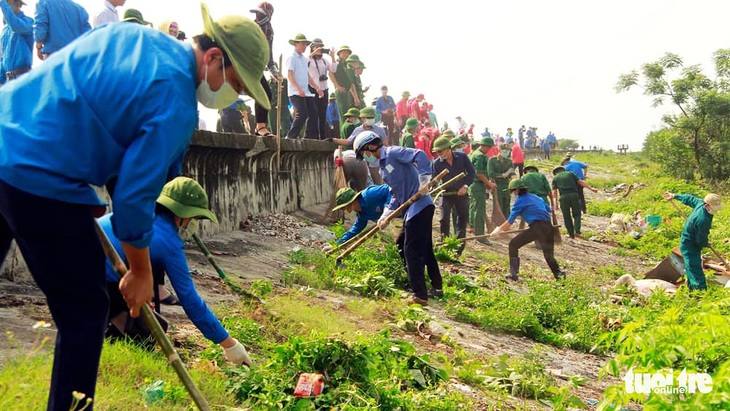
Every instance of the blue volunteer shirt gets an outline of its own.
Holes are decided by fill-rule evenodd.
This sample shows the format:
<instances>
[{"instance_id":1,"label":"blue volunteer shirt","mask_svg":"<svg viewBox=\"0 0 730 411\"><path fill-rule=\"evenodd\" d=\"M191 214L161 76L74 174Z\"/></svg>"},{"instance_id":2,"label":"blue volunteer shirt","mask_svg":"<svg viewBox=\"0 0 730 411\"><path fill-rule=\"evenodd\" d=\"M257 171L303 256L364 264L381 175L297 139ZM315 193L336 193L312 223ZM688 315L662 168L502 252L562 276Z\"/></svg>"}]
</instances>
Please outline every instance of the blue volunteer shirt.
<instances>
[{"instance_id":1,"label":"blue volunteer shirt","mask_svg":"<svg viewBox=\"0 0 730 411\"><path fill-rule=\"evenodd\" d=\"M372 186L365 189L357 199L362 210L357 214L356 219L353 225L341 238L336 241L337 244L341 244L360 233L367 225L368 221L377 221L381 216L386 205L390 200L390 187L387 184Z\"/></svg>"},{"instance_id":2,"label":"blue volunteer shirt","mask_svg":"<svg viewBox=\"0 0 730 411\"><path fill-rule=\"evenodd\" d=\"M386 110L396 110L396 104L391 96L384 96L386 97L380 96L376 101L376 107L375 105L376 111L380 114Z\"/></svg>"},{"instance_id":3,"label":"blue volunteer shirt","mask_svg":"<svg viewBox=\"0 0 730 411\"><path fill-rule=\"evenodd\" d=\"M529 225L536 221L545 221L550 222L552 209L548 204L539 197L531 193L527 193L518 196L512 207L510 214L507 220L510 224L514 223L517 217L521 217Z\"/></svg>"},{"instance_id":4,"label":"blue volunteer shirt","mask_svg":"<svg viewBox=\"0 0 730 411\"><path fill-rule=\"evenodd\" d=\"M117 238L138 248L145 248L151 241L155 202L168 176L179 173L183 156L197 123L196 64L192 48L164 33L135 24L111 24L89 32L54 55L36 69L0 88L0 177L5 183L37 196L74 204L104 205L90 185L103 186L111 177L118 177L113 199L115 212L112 218Z\"/></svg>"},{"instance_id":5,"label":"blue volunteer shirt","mask_svg":"<svg viewBox=\"0 0 730 411\"><path fill-rule=\"evenodd\" d=\"M207 339L217 344L226 339L229 335L198 293L191 276L184 252L184 245L178 234L178 230L171 215L167 214L155 216L153 228L154 234L150 247L150 258L153 272L158 273L165 271L186 314ZM114 235L113 222L113 214L107 214L99 219L98 222L125 263L127 262L120 240ZM108 282L119 283L119 278L110 262L106 261L106 277Z\"/></svg>"},{"instance_id":6,"label":"blue volunteer shirt","mask_svg":"<svg viewBox=\"0 0 730 411\"><path fill-rule=\"evenodd\" d=\"M584 174L584 170L588 168L586 164L573 159L571 159L564 167L566 171L569 171L573 173L577 176L579 180L585 180Z\"/></svg>"},{"instance_id":7,"label":"blue volunteer shirt","mask_svg":"<svg viewBox=\"0 0 730 411\"><path fill-rule=\"evenodd\" d=\"M431 164L426 154L421 150L395 146L385 146L381 148L380 171L383 180L391 187L391 199L387 207L393 211L417 193L420 186L419 175L431 175ZM430 195L423 195L406 209L404 221L408 221L419 213L426 207L434 204Z\"/></svg>"},{"instance_id":8,"label":"blue volunteer shirt","mask_svg":"<svg viewBox=\"0 0 730 411\"><path fill-rule=\"evenodd\" d=\"M32 66L33 34L33 19L25 15L22 11L16 15L12 10L11 6L3 0L0 5L5 24L0 35L0 45L2 57L2 72L7 72ZM38 93L32 97L36 99L42 94Z\"/></svg>"},{"instance_id":9,"label":"blue volunteer shirt","mask_svg":"<svg viewBox=\"0 0 730 411\"><path fill-rule=\"evenodd\" d=\"M333 126L335 122L339 123L339 112L337 102L333 101L328 104L326 111L326 119L329 125Z\"/></svg>"},{"instance_id":10,"label":"blue volunteer shirt","mask_svg":"<svg viewBox=\"0 0 730 411\"><path fill-rule=\"evenodd\" d=\"M91 29L89 22L89 15L83 7L70 0L39 0L36 6L34 37L36 42L45 44L40 51L43 53L54 53L70 43L75 39Z\"/></svg>"}]
</instances>

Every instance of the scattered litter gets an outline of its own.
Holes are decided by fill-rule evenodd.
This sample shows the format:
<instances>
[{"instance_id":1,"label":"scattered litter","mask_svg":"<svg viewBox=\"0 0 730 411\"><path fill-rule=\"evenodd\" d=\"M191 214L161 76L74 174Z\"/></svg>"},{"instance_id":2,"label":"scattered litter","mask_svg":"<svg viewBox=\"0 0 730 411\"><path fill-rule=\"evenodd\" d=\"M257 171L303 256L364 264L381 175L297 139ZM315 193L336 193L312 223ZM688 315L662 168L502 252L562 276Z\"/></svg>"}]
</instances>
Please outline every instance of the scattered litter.
<instances>
[{"instance_id":1,"label":"scattered litter","mask_svg":"<svg viewBox=\"0 0 730 411\"><path fill-rule=\"evenodd\" d=\"M324 382L323 375L318 373L302 373L300 376L294 392L294 396L300 398L306 398L320 395L324 387Z\"/></svg>"}]
</instances>

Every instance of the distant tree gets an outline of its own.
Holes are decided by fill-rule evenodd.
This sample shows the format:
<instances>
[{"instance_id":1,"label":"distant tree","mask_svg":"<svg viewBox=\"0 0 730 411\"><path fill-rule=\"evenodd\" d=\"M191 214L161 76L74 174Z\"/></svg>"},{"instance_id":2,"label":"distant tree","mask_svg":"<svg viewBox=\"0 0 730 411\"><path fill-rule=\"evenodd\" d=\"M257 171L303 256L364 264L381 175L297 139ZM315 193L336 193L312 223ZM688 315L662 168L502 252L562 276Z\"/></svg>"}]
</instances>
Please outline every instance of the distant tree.
<instances>
[{"instance_id":1,"label":"distant tree","mask_svg":"<svg viewBox=\"0 0 730 411\"><path fill-rule=\"evenodd\" d=\"M651 133L645 138L643 149L644 153L653 161L657 162L661 167L663 172L676 177L688 180L694 178L694 158L692 150L678 131L671 128L666 128Z\"/></svg>"},{"instance_id":2,"label":"distant tree","mask_svg":"<svg viewBox=\"0 0 730 411\"><path fill-rule=\"evenodd\" d=\"M577 149L580 145L576 140L570 139L560 139L558 142L558 148L562 150L566 150Z\"/></svg>"},{"instance_id":3,"label":"distant tree","mask_svg":"<svg viewBox=\"0 0 730 411\"><path fill-rule=\"evenodd\" d=\"M644 94L653 97L652 107L656 107L668 101L678 109L679 113L663 115L663 121L675 133L651 135L653 140L644 149L651 149L655 157L667 162L661 164L676 177L689 175L687 170L672 166L673 161L667 156L660 156L655 148L669 149L663 142L670 141L688 149L687 153L694 161L688 166L691 171L711 180L724 180L730 177L730 153L727 149L730 142L730 49L720 49L713 54L716 76L714 80L706 76L699 65L684 66L682 59L676 54L668 53L656 61L644 64L640 73L636 70L620 76L615 88L617 92L627 91L635 86L643 88Z\"/></svg>"}]
</instances>

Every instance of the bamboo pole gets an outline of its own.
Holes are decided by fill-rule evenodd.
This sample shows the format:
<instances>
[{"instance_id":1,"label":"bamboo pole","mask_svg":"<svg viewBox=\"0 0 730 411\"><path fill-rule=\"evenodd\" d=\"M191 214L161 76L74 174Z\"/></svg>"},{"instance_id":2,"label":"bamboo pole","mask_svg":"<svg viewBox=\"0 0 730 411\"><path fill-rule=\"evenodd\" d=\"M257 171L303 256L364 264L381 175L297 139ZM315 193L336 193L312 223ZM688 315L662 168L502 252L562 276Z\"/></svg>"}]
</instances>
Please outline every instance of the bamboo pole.
<instances>
[{"instance_id":1,"label":"bamboo pole","mask_svg":"<svg viewBox=\"0 0 730 411\"><path fill-rule=\"evenodd\" d=\"M247 291L242 289L231 281L223 269L217 264L209 250L197 233L192 233L192 237L209 262L214 268L220 277L229 288L234 292L242 295L258 302L261 303L261 299Z\"/></svg>"},{"instance_id":2,"label":"bamboo pole","mask_svg":"<svg viewBox=\"0 0 730 411\"><path fill-rule=\"evenodd\" d=\"M484 238L494 237L490 234L485 234L483 235L475 236L462 238L457 240L464 242L469 241L476 240ZM517 234L529 230L529 228L520 229L504 231L496 235L497 236L513 234ZM441 246L445 244L445 242L441 242L434 244L434 247ZM561 226L553 225L553 228L558 228Z\"/></svg>"},{"instance_id":3,"label":"bamboo pole","mask_svg":"<svg viewBox=\"0 0 730 411\"><path fill-rule=\"evenodd\" d=\"M354 243L337 257L337 261L339 262L344 258L381 230L377 224L376 226ZM421 197L421 193L417 192L404 203L391 213L385 220L386 223L389 223L396 218L413 203ZM429 182L429 188L431 188L447 174L449 169L445 169Z\"/></svg>"},{"instance_id":4,"label":"bamboo pole","mask_svg":"<svg viewBox=\"0 0 730 411\"><path fill-rule=\"evenodd\" d=\"M708 243L707 247L712 251L725 266L730 268L730 265L725 259L712 245ZM683 219L687 220L687 216L672 199L670 202L675 209L680 215Z\"/></svg>"},{"instance_id":5,"label":"bamboo pole","mask_svg":"<svg viewBox=\"0 0 730 411\"><path fill-rule=\"evenodd\" d=\"M146 324L149 328L167 358L169 363L175 371L199 410L204 411L210 411L210 408L188 373L181 359L169 340L161 326L157 320L148 304L144 304L141 309L141 315ZM95 227L105 254L111 263L120 278L126 274L127 268L106 235L96 221Z\"/></svg>"},{"instance_id":6,"label":"bamboo pole","mask_svg":"<svg viewBox=\"0 0 730 411\"><path fill-rule=\"evenodd\" d=\"M276 123L277 129L276 135L277 141L277 150L276 154L277 160L277 170L279 170L281 166L281 155L280 157L281 149L281 109L282 111L281 102L281 98L283 83L283 79L278 79L277 86L277 125ZM282 56L280 53L279 62L279 70L282 70Z\"/></svg>"}]
</instances>

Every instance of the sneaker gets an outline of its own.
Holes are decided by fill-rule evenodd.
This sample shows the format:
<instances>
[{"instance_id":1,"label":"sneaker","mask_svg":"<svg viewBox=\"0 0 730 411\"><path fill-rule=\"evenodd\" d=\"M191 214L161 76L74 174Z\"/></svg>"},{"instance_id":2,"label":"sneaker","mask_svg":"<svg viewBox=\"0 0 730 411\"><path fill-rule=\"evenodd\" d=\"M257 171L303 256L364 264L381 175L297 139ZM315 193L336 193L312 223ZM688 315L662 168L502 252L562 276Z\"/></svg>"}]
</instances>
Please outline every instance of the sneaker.
<instances>
[{"instance_id":1,"label":"sneaker","mask_svg":"<svg viewBox=\"0 0 730 411\"><path fill-rule=\"evenodd\" d=\"M429 298L443 298L444 294L442 289L438 289L432 288L428 291L428 294Z\"/></svg>"}]
</instances>

